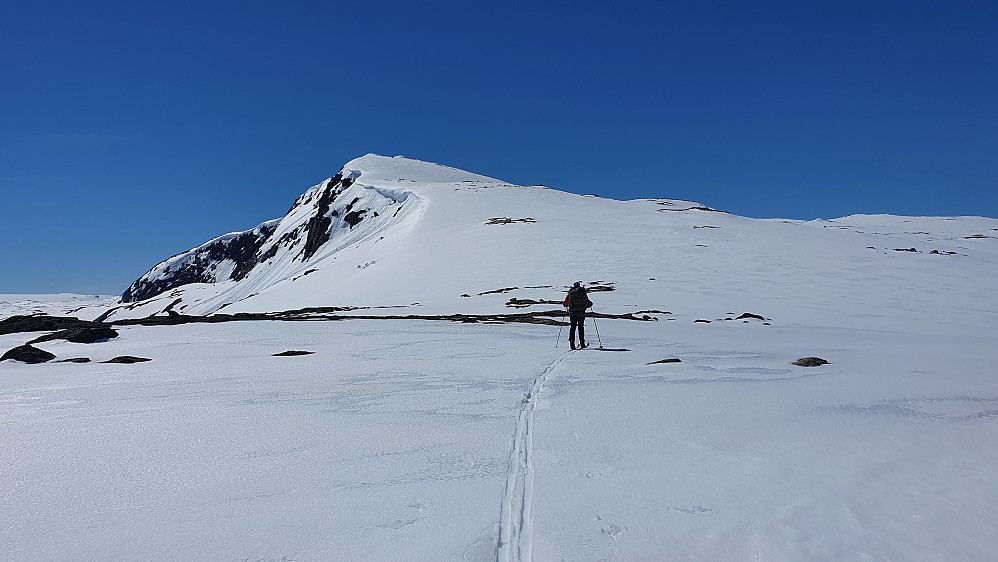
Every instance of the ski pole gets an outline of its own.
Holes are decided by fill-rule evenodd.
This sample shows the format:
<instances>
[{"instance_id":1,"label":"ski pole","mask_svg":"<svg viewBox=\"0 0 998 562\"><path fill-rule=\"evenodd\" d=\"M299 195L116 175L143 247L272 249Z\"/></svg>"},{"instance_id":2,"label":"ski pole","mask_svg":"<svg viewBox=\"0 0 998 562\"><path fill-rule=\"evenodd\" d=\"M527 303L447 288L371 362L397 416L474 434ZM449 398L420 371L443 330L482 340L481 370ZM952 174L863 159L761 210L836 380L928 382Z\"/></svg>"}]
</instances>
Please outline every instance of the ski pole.
<instances>
[{"instance_id":1,"label":"ski pole","mask_svg":"<svg viewBox=\"0 0 998 562\"><path fill-rule=\"evenodd\" d=\"M559 328L558 339L556 340L556 344L555 348L557 348L559 343L560 343L560 335L561 335L564 324L564 323L565 322L561 323Z\"/></svg>"},{"instance_id":2,"label":"ski pole","mask_svg":"<svg viewBox=\"0 0 998 562\"><path fill-rule=\"evenodd\" d=\"M593 312L593 319L594 327L596 330L599 345L599 349L603 348L600 337L598 329L598 326L596 322L596 314L594 309Z\"/></svg>"}]
</instances>

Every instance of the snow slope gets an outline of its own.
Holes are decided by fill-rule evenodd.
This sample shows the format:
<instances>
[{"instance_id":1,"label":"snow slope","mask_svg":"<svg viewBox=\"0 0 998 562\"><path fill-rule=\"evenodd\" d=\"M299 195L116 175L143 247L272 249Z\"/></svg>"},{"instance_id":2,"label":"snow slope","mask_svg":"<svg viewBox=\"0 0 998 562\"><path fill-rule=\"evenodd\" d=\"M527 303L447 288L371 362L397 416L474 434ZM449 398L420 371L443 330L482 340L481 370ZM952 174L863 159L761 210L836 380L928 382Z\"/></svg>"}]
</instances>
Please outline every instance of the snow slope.
<instances>
[{"instance_id":1,"label":"snow slope","mask_svg":"<svg viewBox=\"0 0 998 562\"><path fill-rule=\"evenodd\" d=\"M859 312L868 323L890 325L899 314L911 322L962 322L973 319L993 326L994 314L980 303L994 303L995 285L978 283L977 271L998 261L996 219L983 218L860 216L811 221L757 220L709 210L697 203L658 199L618 201L571 194L539 186L516 186L429 162L369 155L345 164L339 175L354 181L326 212L341 211L329 228L330 238L308 261L300 258L300 246L283 247L241 281L185 285L114 311L109 318L142 317L169 309L186 314L280 311L310 307L394 307L365 309L363 314L433 314L510 312L509 299L547 300L575 280L617 289L600 294L598 310L614 314L656 309L715 318L740 308L792 322L810 322L817 314L838 325L849 325ZM319 191L330 186L328 180L305 193L260 251L264 253L287 232L303 231L314 214ZM354 229L342 224L345 203L355 199L368 215Z\"/></svg>"},{"instance_id":2,"label":"snow slope","mask_svg":"<svg viewBox=\"0 0 998 562\"><path fill-rule=\"evenodd\" d=\"M980 217L851 216L833 220L797 221L747 219L673 200L615 201L507 184L438 165L366 155L305 194L256 249L247 244L257 258L276 245L280 249L239 280L186 284L139 302L96 304L76 314L125 318L180 311L188 315L312 307L372 307L317 316L489 313L555 309L572 280L587 282L598 312L634 314L654 321L588 319L589 342L619 351L566 351L566 331L557 326L386 319L233 322L168 326L117 326L121 337L93 345L54 341L35 344L60 358L89 357L93 363L0 364L0 538L10 559L471 560L991 560L998 544L992 529L998 511L998 345L998 220ZM200 271L223 277L237 269L212 258L240 252L206 246L165 261L149 280L202 254ZM67 298L0 297L0 317L32 310L68 310ZM307 260L296 257L324 215L329 236ZM366 214L354 227L336 222L352 200ZM0 349L7 350L41 334L0 334ZM133 366L98 363L121 354L153 359ZM831 361L811 369L790 364L807 355ZM318 200L331 189L338 193L320 217ZM291 349L315 352L298 358L272 356ZM735 320L744 311L765 317Z\"/></svg>"}]
</instances>

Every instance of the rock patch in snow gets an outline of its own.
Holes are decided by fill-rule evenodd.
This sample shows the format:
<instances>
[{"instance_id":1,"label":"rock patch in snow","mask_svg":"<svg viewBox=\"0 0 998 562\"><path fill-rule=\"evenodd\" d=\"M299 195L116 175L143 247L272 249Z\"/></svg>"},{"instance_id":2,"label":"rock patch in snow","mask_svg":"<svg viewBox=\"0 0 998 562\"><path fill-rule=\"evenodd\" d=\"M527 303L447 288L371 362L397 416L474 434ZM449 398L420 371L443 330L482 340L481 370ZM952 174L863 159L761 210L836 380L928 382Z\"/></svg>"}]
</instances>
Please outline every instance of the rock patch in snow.
<instances>
[{"instance_id":1,"label":"rock patch in snow","mask_svg":"<svg viewBox=\"0 0 998 562\"><path fill-rule=\"evenodd\" d=\"M37 338L28 343L38 343L60 339L75 343L92 343L100 341L104 341L115 338L119 335L117 331L107 326L97 325L72 328L60 331Z\"/></svg>"},{"instance_id":2,"label":"rock patch in snow","mask_svg":"<svg viewBox=\"0 0 998 562\"><path fill-rule=\"evenodd\" d=\"M647 363L647 365L662 364L673 363L677 363L681 362L681 360L677 358L666 358L668 359L664 359Z\"/></svg>"},{"instance_id":3,"label":"rock patch in snow","mask_svg":"<svg viewBox=\"0 0 998 562\"><path fill-rule=\"evenodd\" d=\"M505 307L516 308L523 308L535 305L545 304L554 305L560 305L561 301L545 300L519 299L512 298L506 303Z\"/></svg>"},{"instance_id":4,"label":"rock patch in snow","mask_svg":"<svg viewBox=\"0 0 998 562\"><path fill-rule=\"evenodd\" d=\"M0 361L10 359L26 363L35 364L48 362L56 357L54 354L34 347L29 344L25 344L8 350L0 359Z\"/></svg>"},{"instance_id":5,"label":"rock patch in snow","mask_svg":"<svg viewBox=\"0 0 998 562\"><path fill-rule=\"evenodd\" d=\"M530 217L517 219L513 219L505 217L494 217L485 222L486 225L495 225L517 223L536 223L536 220Z\"/></svg>"},{"instance_id":6,"label":"rock patch in snow","mask_svg":"<svg viewBox=\"0 0 998 562\"><path fill-rule=\"evenodd\" d=\"M151 361L151 359L147 358L138 357L125 355L126 356L121 356L115 357L109 360L101 362L102 363L127 364L131 364L135 363Z\"/></svg>"},{"instance_id":7,"label":"rock patch in snow","mask_svg":"<svg viewBox=\"0 0 998 562\"><path fill-rule=\"evenodd\" d=\"M798 366L807 367L813 367L823 365L829 362L821 358L815 357L804 357L806 358L801 358L791 364Z\"/></svg>"},{"instance_id":8,"label":"rock patch in snow","mask_svg":"<svg viewBox=\"0 0 998 562\"><path fill-rule=\"evenodd\" d=\"M481 296L491 294L495 294L504 293L519 289L519 287L508 287L510 288L505 288L487 291L478 293L478 296Z\"/></svg>"},{"instance_id":9,"label":"rock patch in snow","mask_svg":"<svg viewBox=\"0 0 998 562\"><path fill-rule=\"evenodd\" d=\"M314 354L315 352L300 350L289 350L282 352L273 354L272 356L277 357L299 356L304 355Z\"/></svg>"},{"instance_id":10,"label":"rock patch in snow","mask_svg":"<svg viewBox=\"0 0 998 562\"><path fill-rule=\"evenodd\" d=\"M28 316L16 315L0 320L0 335L27 332L35 332L59 330L91 326L96 324L73 317L66 317L42 315Z\"/></svg>"}]
</instances>

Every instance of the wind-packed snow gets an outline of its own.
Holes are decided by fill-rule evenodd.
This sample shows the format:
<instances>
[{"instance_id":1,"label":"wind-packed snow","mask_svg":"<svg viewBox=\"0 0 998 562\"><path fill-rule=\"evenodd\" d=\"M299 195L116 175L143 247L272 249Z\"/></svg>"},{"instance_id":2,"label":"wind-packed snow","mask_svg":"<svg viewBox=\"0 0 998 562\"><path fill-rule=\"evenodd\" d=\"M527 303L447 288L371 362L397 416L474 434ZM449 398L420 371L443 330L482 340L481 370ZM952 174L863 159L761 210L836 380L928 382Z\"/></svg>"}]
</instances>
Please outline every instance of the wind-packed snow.
<instances>
[{"instance_id":1,"label":"wind-packed snow","mask_svg":"<svg viewBox=\"0 0 998 562\"><path fill-rule=\"evenodd\" d=\"M975 217L856 216L812 221L746 219L676 200L616 201L520 186L429 163L370 155L346 164L342 174L355 180L336 205L356 199L371 214L352 228L331 228L330 240L306 262L281 254L240 281L183 286L134 304L71 302L69 297L0 296L0 317L43 311L92 319L113 308L109 320L159 314L173 302L183 314L276 311L316 307L371 307L325 315L490 314L560 309L566 286L579 279L589 286L596 311L648 320L587 319L588 350L568 351L567 330L551 325L386 319L232 322L167 326L116 326L120 337L93 345L54 341L34 344L60 358L89 357L93 363L0 364L0 540L9 559L463 560L991 560L998 544L992 529L998 518L998 328L998 219ZM25 343L41 333L0 334L0 351ZM98 363L123 354L153 359L132 365ZM797 367L791 362L812 355L831 362L819 367ZM299 229L307 212L274 223ZM286 350L312 351L311 356L273 357Z\"/></svg>"}]
</instances>

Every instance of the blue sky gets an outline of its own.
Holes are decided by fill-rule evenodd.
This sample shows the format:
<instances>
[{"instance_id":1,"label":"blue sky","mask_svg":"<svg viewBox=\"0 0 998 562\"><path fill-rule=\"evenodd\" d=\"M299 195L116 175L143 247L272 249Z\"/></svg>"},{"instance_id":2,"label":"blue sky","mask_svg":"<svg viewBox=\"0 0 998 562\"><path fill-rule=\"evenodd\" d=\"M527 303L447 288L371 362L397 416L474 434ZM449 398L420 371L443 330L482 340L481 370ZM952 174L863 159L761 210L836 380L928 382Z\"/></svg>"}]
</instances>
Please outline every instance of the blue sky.
<instances>
[{"instance_id":1,"label":"blue sky","mask_svg":"<svg viewBox=\"0 0 998 562\"><path fill-rule=\"evenodd\" d=\"M370 152L429 160L516 182L617 198L664 197L691 199L744 216L812 219L862 213L998 216L998 3L992 2L386 2L6 2L0 9L0 183L5 211L0 226L0 292L119 293L155 263L225 232L246 229L283 214L297 196L353 158Z\"/></svg>"}]
</instances>

